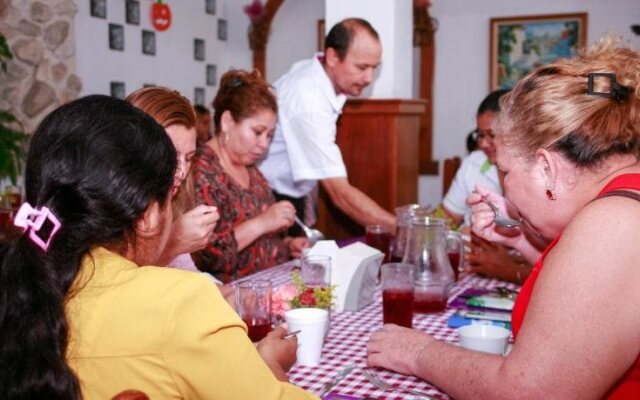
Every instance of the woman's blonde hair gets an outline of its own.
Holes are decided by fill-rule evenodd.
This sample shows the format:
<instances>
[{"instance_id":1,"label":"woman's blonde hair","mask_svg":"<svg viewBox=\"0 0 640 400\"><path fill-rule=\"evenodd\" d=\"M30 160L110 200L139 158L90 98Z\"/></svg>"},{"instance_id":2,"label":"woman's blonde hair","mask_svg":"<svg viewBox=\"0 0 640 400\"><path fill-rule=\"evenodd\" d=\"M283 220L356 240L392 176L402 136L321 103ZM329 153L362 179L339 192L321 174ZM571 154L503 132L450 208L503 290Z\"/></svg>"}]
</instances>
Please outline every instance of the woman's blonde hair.
<instances>
[{"instance_id":1,"label":"woman's blonde hair","mask_svg":"<svg viewBox=\"0 0 640 400\"><path fill-rule=\"evenodd\" d=\"M501 99L501 112L496 122L496 129L507 147L512 147L527 158L532 158L538 149L547 149L560 152L578 167L593 168L609 156L615 154L630 154L639 155L640 145L640 53L622 45L619 39L612 36L606 36L591 47L574 58L560 60L537 69L518 82L511 92ZM589 79L593 80L593 92L589 91Z\"/></svg>"},{"instance_id":2,"label":"woman's blonde hair","mask_svg":"<svg viewBox=\"0 0 640 400\"><path fill-rule=\"evenodd\" d=\"M181 125L189 129L195 127L196 121L196 113L190 101L183 96L177 91L165 87L157 86L152 86L139 89L131 93L125 100L129 102L149 115L165 128L174 125ZM190 171L188 172L172 202L173 215L175 219L182 215L186 211L194 207L195 203L194 186Z\"/></svg>"}]
</instances>

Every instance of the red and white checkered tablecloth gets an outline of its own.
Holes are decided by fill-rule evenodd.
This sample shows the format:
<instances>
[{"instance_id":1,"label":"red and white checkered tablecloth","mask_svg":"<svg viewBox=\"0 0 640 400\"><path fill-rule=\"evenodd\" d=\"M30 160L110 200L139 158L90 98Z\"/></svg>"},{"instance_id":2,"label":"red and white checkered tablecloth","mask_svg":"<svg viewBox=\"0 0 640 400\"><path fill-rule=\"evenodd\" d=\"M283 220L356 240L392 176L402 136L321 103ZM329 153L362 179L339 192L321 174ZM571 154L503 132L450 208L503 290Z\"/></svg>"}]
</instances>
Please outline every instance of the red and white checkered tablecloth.
<instances>
[{"instance_id":1,"label":"red and white checkered tablecloth","mask_svg":"<svg viewBox=\"0 0 640 400\"><path fill-rule=\"evenodd\" d=\"M361 398L387 399L391 400L408 399L420 399L420 396L394 391L383 392L367 381L361 372L366 366L366 344L371 333L382 328L382 297L379 289L373 302L357 312L331 312L330 321L330 329L325 341L320 365L314 367L304 366L294 366L288 374L291 382L314 393L320 393L324 385L331 380L338 371L346 366L354 364L358 367L332 389L336 392ZM455 311L448 308L445 312L434 314L414 314L413 328L427 332L436 338L448 342L458 342L456 331L447 326L447 320ZM382 378L392 384L398 384L428 393L432 397L440 399L449 399L447 395L428 383L418 378L380 369L376 373ZM463 274L453 288L449 301L468 288L491 289L497 286L505 286L516 290L518 286L493 279L484 278L474 274ZM274 287L290 282L291 272L297 265L297 261L292 261L270 269L260 272L243 279L270 279Z\"/></svg>"}]
</instances>

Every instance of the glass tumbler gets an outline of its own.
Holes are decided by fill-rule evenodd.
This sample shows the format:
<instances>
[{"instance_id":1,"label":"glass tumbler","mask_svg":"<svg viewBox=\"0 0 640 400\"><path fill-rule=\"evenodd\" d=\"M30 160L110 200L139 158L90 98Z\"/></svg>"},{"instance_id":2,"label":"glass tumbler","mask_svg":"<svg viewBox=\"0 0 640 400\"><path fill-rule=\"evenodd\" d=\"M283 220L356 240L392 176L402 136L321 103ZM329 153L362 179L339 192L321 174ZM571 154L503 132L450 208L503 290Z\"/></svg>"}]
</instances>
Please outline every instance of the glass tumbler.
<instances>
[{"instance_id":1,"label":"glass tumbler","mask_svg":"<svg viewBox=\"0 0 640 400\"><path fill-rule=\"evenodd\" d=\"M272 285L269 280L250 280L242 282L237 285L236 296L236 308L239 315L246 324L248 328L248 335L252 342L258 342L268 334L271 330L271 297Z\"/></svg>"}]
</instances>

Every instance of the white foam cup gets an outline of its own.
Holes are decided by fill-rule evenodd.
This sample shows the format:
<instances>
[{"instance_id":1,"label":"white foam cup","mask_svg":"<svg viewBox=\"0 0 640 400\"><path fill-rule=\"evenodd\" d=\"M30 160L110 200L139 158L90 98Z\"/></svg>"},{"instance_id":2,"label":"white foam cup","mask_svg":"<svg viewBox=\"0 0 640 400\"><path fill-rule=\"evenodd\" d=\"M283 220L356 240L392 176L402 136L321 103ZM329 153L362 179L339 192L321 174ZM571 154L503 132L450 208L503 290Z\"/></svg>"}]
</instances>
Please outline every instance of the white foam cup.
<instances>
[{"instance_id":1,"label":"white foam cup","mask_svg":"<svg viewBox=\"0 0 640 400\"><path fill-rule=\"evenodd\" d=\"M511 331L502 327L490 325L467 325L457 329L460 341L460 346L472 350L496 354L504 354Z\"/></svg>"},{"instance_id":2,"label":"white foam cup","mask_svg":"<svg viewBox=\"0 0 640 400\"><path fill-rule=\"evenodd\" d=\"M297 336L298 341L297 356L297 364L300 365L314 366L319 364L321 356L326 327L328 320L328 311L324 309L314 308L300 308L296 309L285 311L285 319L288 325L288 330L292 332L299 330L301 331Z\"/></svg>"}]
</instances>

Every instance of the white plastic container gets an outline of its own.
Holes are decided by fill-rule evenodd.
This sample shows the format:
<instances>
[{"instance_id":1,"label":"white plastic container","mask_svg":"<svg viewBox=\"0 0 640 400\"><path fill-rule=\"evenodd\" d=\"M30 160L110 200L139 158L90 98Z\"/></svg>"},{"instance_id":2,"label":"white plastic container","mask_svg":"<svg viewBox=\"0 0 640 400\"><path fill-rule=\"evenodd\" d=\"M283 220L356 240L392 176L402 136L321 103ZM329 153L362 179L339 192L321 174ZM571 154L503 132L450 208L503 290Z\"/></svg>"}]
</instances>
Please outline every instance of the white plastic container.
<instances>
[{"instance_id":1,"label":"white plastic container","mask_svg":"<svg viewBox=\"0 0 640 400\"><path fill-rule=\"evenodd\" d=\"M285 312L285 319L288 325L288 330L292 332L299 330L301 331L297 336L298 341L297 358L296 364L300 365L315 366L319 364L321 357L322 349L328 321L328 311L324 309L314 308L299 308L291 310Z\"/></svg>"},{"instance_id":2,"label":"white plastic container","mask_svg":"<svg viewBox=\"0 0 640 400\"><path fill-rule=\"evenodd\" d=\"M502 327L490 325L467 325L457 329L460 346L472 350L502 355L505 353L510 335L511 331Z\"/></svg>"}]
</instances>

